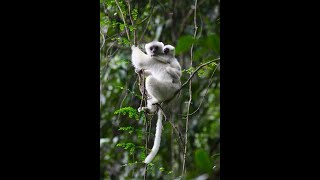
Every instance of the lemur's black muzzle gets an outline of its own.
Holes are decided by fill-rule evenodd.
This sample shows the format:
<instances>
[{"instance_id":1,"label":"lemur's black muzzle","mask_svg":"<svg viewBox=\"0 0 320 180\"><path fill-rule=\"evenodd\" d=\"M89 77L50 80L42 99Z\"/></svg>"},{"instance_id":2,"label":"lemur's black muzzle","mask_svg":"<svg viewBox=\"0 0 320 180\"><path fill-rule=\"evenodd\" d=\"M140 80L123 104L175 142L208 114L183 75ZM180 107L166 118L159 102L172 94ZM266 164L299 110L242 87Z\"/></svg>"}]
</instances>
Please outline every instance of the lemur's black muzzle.
<instances>
[{"instance_id":1,"label":"lemur's black muzzle","mask_svg":"<svg viewBox=\"0 0 320 180\"><path fill-rule=\"evenodd\" d=\"M150 50L153 54L157 52L158 48L159 47L153 46L149 48L151 49Z\"/></svg>"},{"instance_id":2,"label":"lemur's black muzzle","mask_svg":"<svg viewBox=\"0 0 320 180\"><path fill-rule=\"evenodd\" d=\"M167 48L166 49L165 47L164 52L166 55L169 51L169 49Z\"/></svg>"}]
</instances>

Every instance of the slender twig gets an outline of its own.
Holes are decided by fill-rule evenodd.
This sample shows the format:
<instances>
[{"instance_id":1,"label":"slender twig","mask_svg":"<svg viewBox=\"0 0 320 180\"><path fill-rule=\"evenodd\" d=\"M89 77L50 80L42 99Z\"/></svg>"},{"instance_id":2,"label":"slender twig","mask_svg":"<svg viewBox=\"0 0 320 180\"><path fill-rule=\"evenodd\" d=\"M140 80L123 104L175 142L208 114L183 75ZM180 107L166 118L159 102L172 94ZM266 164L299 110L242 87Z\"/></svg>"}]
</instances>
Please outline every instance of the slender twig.
<instances>
[{"instance_id":1,"label":"slender twig","mask_svg":"<svg viewBox=\"0 0 320 180\"><path fill-rule=\"evenodd\" d=\"M174 169L174 158L175 160L174 156L175 152L174 149L175 149L173 138L174 140L173 135L173 128L172 128L170 133L171 137L171 142L170 140L171 144L170 146L171 148L171 163L170 161L171 165L171 168ZM174 173L172 173L171 175L171 179L175 179L172 177L174 177ZM172 171L174 172L174 170Z\"/></svg>"},{"instance_id":2,"label":"slender twig","mask_svg":"<svg viewBox=\"0 0 320 180\"><path fill-rule=\"evenodd\" d=\"M187 106L186 124L185 127L185 137L184 146L183 161L182 172L182 176L183 178L186 172L186 165L185 167L186 161L187 146L188 140L188 133L189 119L189 115L190 107L192 99L192 85L191 76L190 74L189 87L189 100ZM195 27L194 34L194 38L196 37L197 29L196 16L197 4L197 0L195 0L194 11L194 29ZM190 67L192 67L193 57L193 49L194 45L193 42L191 47L190 54Z\"/></svg>"},{"instance_id":3,"label":"slender twig","mask_svg":"<svg viewBox=\"0 0 320 180\"><path fill-rule=\"evenodd\" d=\"M151 14L149 15L140 21L141 22L136 23L136 25L139 25L149 18L151 18L149 17L153 14ZM151 11L152 13L153 8Z\"/></svg>"},{"instance_id":4,"label":"slender twig","mask_svg":"<svg viewBox=\"0 0 320 180\"><path fill-rule=\"evenodd\" d=\"M145 148L145 154L148 154L147 150L148 148L148 139L149 135L148 133L146 137ZM144 171L144 180L146 180L147 168L147 164L145 164ZM148 123L149 122L145 121L146 125L145 127L146 131L147 133L148 131Z\"/></svg>"},{"instance_id":5,"label":"slender twig","mask_svg":"<svg viewBox=\"0 0 320 180\"><path fill-rule=\"evenodd\" d=\"M220 64L220 62L216 67L212 73L212 74L209 81L208 85L206 89L205 95L203 96L201 101L197 109L193 112L188 115L190 116L196 113L200 108L204 100L204 99L208 92L210 86L212 85L213 81L213 76L215 72Z\"/></svg>"},{"instance_id":6,"label":"slender twig","mask_svg":"<svg viewBox=\"0 0 320 180\"><path fill-rule=\"evenodd\" d=\"M126 85L125 91L125 95L122 100L120 104L119 110L120 108L121 110L124 101L126 98L128 94L128 90L127 92L128 86L128 82L126 78ZM120 114L119 112L117 119L116 123L117 122L119 125L118 121L120 116ZM127 77L128 73L128 71L126 68L126 75L127 73L126 77Z\"/></svg>"},{"instance_id":7,"label":"slender twig","mask_svg":"<svg viewBox=\"0 0 320 180\"><path fill-rule=\"evenodd\" d=\"M194 10L192 7L188 12L186 16L185 15L181 23L179 33L181 35L183 31L184 29L185 31L185 27L186 21L187 21Z\"/></svg>"},{"instance_id":8,"label":"slender twig","mask_svg":"<svg viewBox=\"0 0 320 180\"><path fill-rule=\"evenodd\" d=\"M119 49L116 49L112 54L108 55L110 49L112 48L113 44L110 46L109 47L106 52L106 62L104 66L103 66L101 70L102 74L101 78L102 77L103 77L105 76L107 71L108 65L110 62L109 57L113 56ZM108 81L104 81L103 83L102 81L102 87L104 87L107 82ZM107 77L106 79L108 79Z\"/></svg>"},{"instance_id":9,"label":"slender twig","mask_svg":"<svg viewBox=\"0 0 320 180\"><path fill-rule=\"evenodd\" d=\"M145 95L145 88L144 83L145 85L144 71L142 70L141 74L140 72L138 73L139 81L139 89L142 95L141 102L140 101L140 106L139 108L143 107L142 106L143 101L145 102L145 106L146 106L147 98ZM151 123L152 117L150 120L149 125L149 129L148 126L147 114L145 111L144 114L146 125L146 131L147 135L145 145L145 153L148 154L148 146L147 146L149 139L150 131L151 127ZM147 164L145 164L144 171L144 180L148 179L147 178Z\"/></svg>"},{"instance_id":10,"label":"slender twig","mask_svg":"<svg viewBox=\"0 0 320 180\"><path fill-rule=\"evenodd\" d=\"M133 166L132 169L132 180L134 178L135 170L135 166ZM132 155L133 162L133 164L135 160L134 156L134 152Z\"/></svg>"},{"instance_id":11,"label":"slender twig","mask_svg":"<svg viewBox=\"0 0 320 180\"><path fill-rule=\"evenodd\" d=\"M111 53L108 57L114 56L115 54L119 49L118 47L114 52Z\"/></svg>"},{"instance_id":12,"label":"slender twig","mask_svg":"<svg viewBox=\"0 0 320 180\"><path fill-rule=\"evenodd\" d=\"M106 41L113 38L114 37L118 36L120 34L115 34L113 35L108 36L106 35L107 38L106 39Z\"/></svg>"},{"instance_id":13,"label":"slender twig","mask_svg":"<svg viewBox=\"0 0 320 180\"><path fill-rule=\"evenodd\" d=\"M134 27L134 22L132 18L131 12L131 8L129 0L126 0L127 6L128 6L129 16L131 23L132 26ZM133 31L134 41L133 42L136 47L137 42L136 41L136 30L134 29Z\"/></svg>"},{"instance_id":14,"label":"slender twig","mask_svg":"<svg viewBox=\"0 0 320 180\"><path fill-rule=\"evenodd\" d=\"M102 46L101 45L100 50L102 49L105 43L105 39L104 35L100 30L100 33L103 39Z\"/></svg>"},{"instance_id":15,"label":"slender twig","mask_svg":"<svg viewBox=\"0 0 320 180\"><path fill-rule=\"evenodd\" d=\"M138 80L138 77L137 77L132 87L132 91L134 91L136 84ZM132 102L134 96L135 96L132 92L131 99L130 101Z\"/></svg>"},{"instance_id":16,"label":"slender twig","mask_svg":"<svg viewBox=\"0 0 320 180\"><path fill-rule=\"evenodd\" d=\"M182 149L183 147L183 140L181 132L180 132L175 124L168 118L167 117L163 109L160 104L156 104L161 111L165 118L165 121L168 121L175 131L178 137L179 142L181 146Z\"/></svg>"},{"instance_id":17,"label":"slender twig","mask_svg":"<svg viewBox=\"0 0 320 180\"><path fill-rule=\"evenodd\" d=\"M154 7L152 7L149 18L147 22L147 25L144 27L146 27L143 32L138 42L140 42L143 38L147 30L152 16Z\"/></svg>"},{"instance_id":18,"label":"slender twig","mask_svg":"<svg viewBox=\"0 0 320 180\"><path fill-rule=\"evenodd\" d=\"M177 90L171 98L163 102L168 102L172 100L183 88L184 87L190 82L193 77L199 70L205 66L210 64L218 60L220 60L220 58L219 58L212 60L201 65L197 67L195 71L191 74L186 82Z\"/></svg>"},{"instance_id":19,"label":"slender twig","mask_svg":"<svg viewBox=\"0 0 320 180\"><path fill-rule=\"evenodd\" d=\"M144 70L142 70L140 74L140 72L138 73L139 81L139 89L142 95L142 98L140 104L139 108L140 107L141 109L143 101L147 102L147 97L145 87L145 81Z\"/></svg>"},{"instance_id":20,"label":"slender twig","mask_svg":"<svg viewBox=\"0 0 320 180\"><path fill-rule=\"evenodd\" d=\"M184 16L184 18L181 23L179 33L177 34L180 34L180 36L185 28L186 23L189 18L194 10L194 8L191 8L188 12L186 16ZM199 2L198 5L199 6L206 1L204 0L203 0Z\"/></svg>"},{"instance_id":21,"label":"slender twig","mask_svg":"<svg viewBox=\"0 0 320 180\"><path fill-rule=\"evenodd\" d=\"M128 40L130 43L130 37L129 32L127 28L127 26L123 13L119 4L117 0L115 0L116 3L121 15L124 25ZM131 42L130 45L131 47Z\"/></svg>"},{"instance_id":22,"label":"slender twig","mask_svg":"<svg viewBox=\"0 0 320 180\"><path fill-rule=\"evenodd\" d=\"M112 55L111 54L108 56L109 50L111 50L111 49L114 45L114 43L110 43L112 44L108 46L110 47L107 48L105 56L108 57Z\"/></svg>"},{"instance_id":23,"label":"slender twig","mask_svg":"<svg viewBox=\"0 0 320 180\"><path fill-rule=\"evenodd\" d=\"M199 70L203 67L214 62L218 60L220 60L220 58L218 58L213 60L212 60L205 63L197 67L195 71L191 74L187 81L180 87L179 92L185 85L189 84L188 83L197 72ZM178 93L177 91L176 93Z\"/></svg>"}]
</instances>

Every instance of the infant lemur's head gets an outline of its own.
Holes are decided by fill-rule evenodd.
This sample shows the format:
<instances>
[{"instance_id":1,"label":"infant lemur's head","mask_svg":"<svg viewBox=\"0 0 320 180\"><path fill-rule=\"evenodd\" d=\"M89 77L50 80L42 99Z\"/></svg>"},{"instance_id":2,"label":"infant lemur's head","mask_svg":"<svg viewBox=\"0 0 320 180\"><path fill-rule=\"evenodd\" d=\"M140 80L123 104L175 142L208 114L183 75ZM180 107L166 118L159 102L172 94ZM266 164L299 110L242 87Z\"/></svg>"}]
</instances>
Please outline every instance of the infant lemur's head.
<instances>
[{"instance_id":1,"label":"infant lemur's head","mask_svg":"<svg viewBox=\"0 0 320 180\"><path fill-rule=\"evenodd\" d=\"M145 45L145 49L147 54L152 56L156 55L163 54L163 50L164 44L162 42L154 41L152 42L151 42Z\"/></svg>"},{"instance_id":2,"label":"infant lemur's head","mask_svg":"<svg viewBox=\"0 0 320 180\"><path fill-rule=\"evenodd\" d=\"M164 47L164 51L163 49L164 54L169 55L170 55L174 56L175 54L175 47L171 45L167 45L165 46Z\"/></svg>"}]
</instances>

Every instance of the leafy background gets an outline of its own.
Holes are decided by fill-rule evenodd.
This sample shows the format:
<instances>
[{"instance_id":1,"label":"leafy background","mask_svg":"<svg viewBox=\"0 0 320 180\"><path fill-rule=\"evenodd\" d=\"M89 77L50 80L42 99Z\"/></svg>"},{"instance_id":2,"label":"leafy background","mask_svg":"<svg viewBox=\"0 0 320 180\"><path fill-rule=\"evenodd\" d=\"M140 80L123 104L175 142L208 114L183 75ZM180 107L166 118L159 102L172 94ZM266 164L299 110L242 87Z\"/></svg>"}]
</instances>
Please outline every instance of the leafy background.
<instances>
[{"instance_id":1,"label":"leafy background","mask_svg":"<svg viewBox=\"0 0 320 180\"><path fill-rule=\"evenodd\" d=\"M174 0L143 0L139 1L119 0L100 0L100 126L100 179L206 179L220 179L220 65L220 19L219 0L202 0L196 1ZM158 40L176 47L176 57L179 61L183 71L181 79L182 83L186 82L190 75L198 66L211 60L215 61L197 71L191 82L191 92L192 98L189 104L189 85L184 86L169 119L176 125L184 139L186 134L186 127L188 127L187 136L186 157L184 165L184 148L179 145L178 137L175 131L169 123L164 121L160 149L155 159L146 167L142 162L146 155L146 143L148 148L152 148L156 121L156 116L146 116L142 113L138 113L136 109L140 106L141 96L138 85L138 78L131 63L131 45L136 43L143 50L144 44L154 40ZM185 167L185 174L181 171Z\"/></svg>"}]
</instances>

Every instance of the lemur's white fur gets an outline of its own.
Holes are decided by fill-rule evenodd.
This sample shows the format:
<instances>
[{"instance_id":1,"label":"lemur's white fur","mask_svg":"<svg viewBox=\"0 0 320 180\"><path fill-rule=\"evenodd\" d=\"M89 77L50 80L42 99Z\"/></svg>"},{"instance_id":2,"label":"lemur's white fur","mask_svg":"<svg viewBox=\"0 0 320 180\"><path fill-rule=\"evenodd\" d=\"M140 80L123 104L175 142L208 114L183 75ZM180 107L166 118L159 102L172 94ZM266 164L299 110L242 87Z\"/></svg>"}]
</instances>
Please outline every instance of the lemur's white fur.
<instances>
[{"instance_id":1,"label":"lemur's white fur","mask_svg":"<svg viewBox=\"0 0 320 180\"><path fill-rule=\"evenodd\" d=\"M142 109L152 112L156 111L156 106L152 104L160 103L168 99L170 99L179 88L181 83L179 82L173 82L172 76L165 70L171 65L166 61L162 61L154 58L154 56L159 54L163 54L163 43L155 41L145 45L146 50L147 54L143 53L138 47L132 45L132 62L133 66L137 69L145 69L148 75L146 79L146 89L148 93L151 97L147 103L147 108ZM158 47L158 51L152 51L149 49L153 47Z\"/></svg>"},{"instance_id":2,"label":"lemur's white fur","mask_svg":"<svg viewBox=\"0 0 320 180\"><path fill-rule=\"evenodd\" d=\"M179 83L180 82L180 78L182 74L181 71L181 67L178 61L175 57L175 47L174 47L171 45L167 45L163 47L164 55L161 55L153 56L156 60L164 62L166 61L166 62L170 63L170 66L166 67L167 74L168 73L169 73L175 83Z\"/></svg>"},{"instance_id":3,"label":"lemur's white fur","mask_svg":"<svg viewBox=\"0 0 320 180\"><path fill-rule=\"evenodd\" d=\"M172 72L171 66L169 62L170 58L154 58L159 55L163 55L163 48L164 46L162 42L155 41L145 45L145 47L147 54L143 53L138 47L132 45L132 63L135 68L139 70L144 69L147 75L146 82L145 86L147 91L151 98L147 100L147 107L143 107L142 109L148 112L155 112L157 108L154 104L163 102L173 97L174 93L179 89L181 84L179 75L177 80L175 71ZM162 128L162 121L163 115L159 109L154 144L152 150L146 158L144 162L149 163L153 160L157 153L159 149L160 145ZM140 107L138 110L140 111Z\"/></svg>"}]
</instances>

